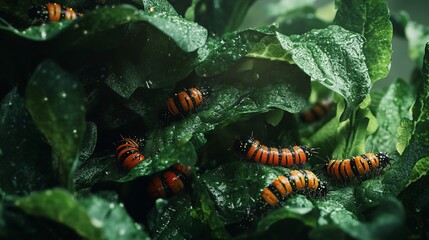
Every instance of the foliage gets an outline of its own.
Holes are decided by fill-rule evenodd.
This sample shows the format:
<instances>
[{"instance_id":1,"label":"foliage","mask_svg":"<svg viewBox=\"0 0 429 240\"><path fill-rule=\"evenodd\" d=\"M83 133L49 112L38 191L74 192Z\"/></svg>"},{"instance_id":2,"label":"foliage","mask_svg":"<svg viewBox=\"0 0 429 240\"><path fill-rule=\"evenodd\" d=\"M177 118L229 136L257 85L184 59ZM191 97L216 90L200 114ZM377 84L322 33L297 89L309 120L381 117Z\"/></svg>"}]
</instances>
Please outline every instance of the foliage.
<instances>
[{"instance_id":1,"label":"foliage","mask_svg":"<svg viewBox=\"0 0 429 240\"><path fill-rule=\"evenodd\" d=\"M33 26L25 13L34 1L20 1L14 4L0 4L2 52L0 59L1 90L0 117L0 236L4 238L119 239L258 239L264 237L280 238L287 232L290 237L316 239L348 238L357 239L387 239L429 235L426 215L429 211L426 188L429 169L429 45L426 41L428 27L416 23L404 14L397 18L410 48L410 56L421 68L419 78L393 81L387 89L372 88L374 83L386 77L390 68L393 32L387 2L383 0L336 1L337 12L333 22L318 19L313 1L281 1L269 4L267 15L275 24L242 29L238 28L255 0L225 1L195 0L179 1L153 0L133 1L108 0L104 1L72 1L69 5L84 12L79 19ZM315 172L328 186L328 196L319 198L296 194L287 198L278 209L260 210L261 190L290 169L247 162L234 152L233 143L236 136L252 136L271 146L308 145L317 151L304 167ZM386 168L365 179L337 183L325 173L326 158L342 159L372 151L386 151L393 160ZM148 183L175 163L191 166L191 174L186 190L169 199L154 200L147 194ZM195 112L168 120L164 113L167 99L175 93L191 87L206 88L209 93ZM141 150L146 159L130 171L125 171L115 158L115 144L122 137L143 137L146 143ZM307 125L299 120L299 113L309 109L312 103L328 97L336 105L319 121Z\"/></svg>"}]
</instances>

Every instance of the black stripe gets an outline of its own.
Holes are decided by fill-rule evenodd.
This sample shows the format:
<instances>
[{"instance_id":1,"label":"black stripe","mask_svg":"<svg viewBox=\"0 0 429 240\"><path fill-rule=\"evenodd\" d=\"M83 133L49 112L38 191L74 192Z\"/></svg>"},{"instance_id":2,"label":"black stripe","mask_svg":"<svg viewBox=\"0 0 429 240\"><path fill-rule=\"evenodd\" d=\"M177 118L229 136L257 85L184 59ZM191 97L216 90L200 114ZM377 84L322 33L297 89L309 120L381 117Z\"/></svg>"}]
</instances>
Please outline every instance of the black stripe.
<instances>
[{"instance_id":1,"label":"black stripe","mask_svg":"<svg viewBox=\"0 0 429 240\"><path fill-rule=\"evenodd\" d=\"M196 108L198 105L196 102L195 98L192 93L188 88L186 91L188 94L192 102L194 107L192 108Z\"/></svg>"},{"instance_id":2,"label":"black stripe","mask_svg":"<svg viewBox=\"0 0 429 240\"><path fill-rule=\"evenodd\" d=\"M291 179L291 175L289 173L285 173L287 174L282 175L288 179L289 183L290 184L292 189L292 193L297 191L296 182Z\"/></svg>"},{"instance_id":3,"label":"black stripe","mask_svg":"<svg viewBox=\"0 0 429 240\"><path fill-rule=\"evenodd\" d=\"M307 189L308 187L309 178L307 174L304 170L300 170L300 171L304 176L305 184L304 188Z\"/></svg>"},{"instance_id":4,"label":"black stripe","mask_svg":"<svg viewBox=\"0 0 429 240\"><path fill-rule=\"evenodd\" d=\"M261 147L261 144L258 144L256 147L256 149L249 160L258 162L255 158L257 153ZM253 146L253 143L252 144Z\"/></svg>"},{"instance_id":5,"label":"black stripe","mask_svg":"<svg viewBox=\"0 0 429 240\"><path fill-rule=\"evenodd\" d=\"M344 179L348 178L344 176L341 174L341 167L343 166L344 162L345 161L340 161L340 164L338 166L338 173L340 178Z\"/></svg>"},{"instance_id":6,"label":"black stripe","mask_svg":"<svg viewBox=\"0 0 429 240\"><path fill-rule=\"evenodd\" d=\"M360 176L360 174L358 170L357 169L356 164L353 156L350 160L351 167L352 171L353 172L355 176Z\"/></svg>"},{"instance_id":7,"label":"black stripe","mask_svg":"<svg viewBox=\"0 0 429 240\"><path fill-rule=\"evenodd\" d=\"M266 164L270 165L273 164L269 162L270 159L271 147L268 147L267 150L267 159Z\"/></svg>"},{"instance_id":8,"label":"black stripe","mask_svg":"<svg viewBox=\"0 0 429 240\"><path fill-rule=\"evenodd\" d=\"M270 184L267 188L276 196L279 201L283 198L279 191L277 189L273 184Z\"/></svg>"},{"instance_id":9,"label":"black stripe","mask_svg":"<svg viewBox=\"0 0 429 240\"><path fill-rule=\"evenodd\" d=\"M124 162L126 158L132 154L137 153L139 153L139 151L135 149L131 150L130 150L124 153L119 160L120 162ZM137 157L135 156L132 158L134 159Z\"/></svg>"},{"instance_id":10,"label":"black stripe","mask_svg":"<svg viewBox=\"0 0 429 240\"><path fill-rule=\"evenodd\" d=\"M332 176L333 174L332 175L332 170L333 166L336 161L337 160L330 160L328 163L327 170L328 174ZM330 164L331 163L333 164Z\"/></svg>"},{"instance_id":11,"label":"black stripe","mask_svg":"<svg viewBox=\"0 0 429 240\"><path fill-rule=\"evenodd\" d=\"M296 160L295 151L292 149L294 148L288 148L292 155L293 165L298 165L296 164Z\"/></svg>"},{"instance_id":12,"label":"black stripe","mask_svg":"<svg viewBox=\"0 0 429 240\"><path fill-rule=\"evenodd\" d=\"M174 104L178 110L179 112L179 114L183 114L186 113L184 110L183 106L181 105L180 100L178 94L176 94L172 97Z\"/></svg>"},{"instance_id":13,"label":"black stripe","mask_svg":"<svg viewBox=\"0 0 429 240\"><path fill-rule=\"evenodd\" d=\"M369 167L369 171L370 173L373 169L372 164L369 158L364 154L360 155L367 161Z\"/></svg>"},{"instance_id":14,"label":"black stripe","mask_svg":"<svg viewBox=\"0 0 429 240\"><path fill-rule=\"evenodd\" d=\"M170 168L170 171L174 173L178 178L179 179L185 184L183 185L187 185L185 183L187 182L187 178L185 174L173 166L173 167Z\"/></svg>"},{"instance_id":15,"label":"black stripe","mask_svg":"<svg viewBox=\"0 0 429 240\"><path fill-rule=\"evenodd\" d=\"M281 163L282 165L283 157L282 151L279 147L278 149L279 159L279 164L277 165L282 166Z\"/></svg>"},{"instance_id":16,"label":"black stripe","mask_svg":"<svg viewBox=\"0 0 429 240\"><path fill-rule=\"evenodd\" d=\"M162 186L166 195L166 198L172 197L174 195L172 190L167 181L162 174L161 176L159 176L160 179L162 183Z\"/></svg>"}]
</instances>

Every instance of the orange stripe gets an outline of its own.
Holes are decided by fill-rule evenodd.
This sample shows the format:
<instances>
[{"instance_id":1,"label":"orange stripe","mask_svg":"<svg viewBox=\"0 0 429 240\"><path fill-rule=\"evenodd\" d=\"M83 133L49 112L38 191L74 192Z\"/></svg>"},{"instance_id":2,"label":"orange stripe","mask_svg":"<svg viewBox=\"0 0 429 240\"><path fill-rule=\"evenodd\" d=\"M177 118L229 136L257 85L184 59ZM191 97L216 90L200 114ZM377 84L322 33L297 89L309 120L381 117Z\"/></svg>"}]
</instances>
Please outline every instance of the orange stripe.
<instances>
[{"instance_id":1,"label":"orange stripe","mask_svg":"<svg viewBox=\"0 0 429 240\"><path fill-rule=\"evenodd\" d=\"M186 92L183 91L178 94L179 101L181 105L184 112L186 112L189 110L187 109L192 109L192 107L188 106L188 101L186 100L190 97L189 96Z\"/></svg>"},{"instance_id":2,"label":"orange stripe","mask_svg":"<svg viewBox=\"0 0 429 240\"><path fill-rule=\"evenodd\" d=\"M156 177L156 178L152 180L148 187L148 191L150 196L152 196L153 199L161 198L165 198L166 196L166 194L164 188L163 188L161 179L158 177Z\"/></svg>"},{"instance_id":3,"label":"orange stripe","mask_svg":"<svg viewBox=\"0 0 429 240\"><path fill-rule=\"evenodd\" d=\"M364 159L360 156L357 156L353 158L353 162L354 160L358 171L360 175L362 175L366 172L365 171L363 163Z\"/></svg>"},{"instance_id":4,"label":"orange stripe","mask_svg":"<svg viewBox=\"0 0 429 240\"><path fill-rule=\"evenodd\" d=\"M287 193L286 189L284 187L278 179L275 179L272 184L273 184L275 188L279 191L282 196L285 196Z\"/></svg>"},{"instance_id":5,"label":"orange stripe","mask_svg":"<svg viewBox=\"0 0 429 240\"><path fill-rule=\"evenodd\" d=\"M305 152L303 150L300 146L294 146L293 148L297 157L298 154L300 161L297 162L297 164L301 164L305 163L307 159L306 158Z\"/></svg>"},{"instance_id":6,"label":"orange stripe","mask_svg":"<svg viewBox=\"0 0 429 240\"><path fill-rule=\"evenodd\" d=\"M297 170L294 170L290 172L291 178L291 180L294 180L296 184L297 189L303 189L305 186L305 181L304 176L301 172Z\"/></svg>"},{"instance_id":7,"label":"orange stripe","mask_svg":"<svg viewBox=\"0 0 429 240\"><path fill-rule=\"evenodd\" d=\"M168 111L173 115L175 115L179 114L179 110L178 109L175 105L173 98L169 98L167 104Z\"/></svg>"},{"instance_id":8,"label":"orange stripe","mask_svg":"<svg viewBox=\"0 0 429 240\"><path fill-rule=\"evenodd\" d=\"M259 144L259 141L257 140L255 140L252 144L249 150L248 151L247 155L247 159L250 160L257 148Z\"/></svg>"},{"instance_id":9,"label":"orange stripe","mask_svg":"<svg viewBox=\"0 0 429 240\"><path fill-rule=\"evenodd\" d=\"M202 95L200 91L195 88L191 88L188 90L192 93L192 97L193 97L195 102L197 106L200 105L203 99L202 100Z\"/></svg>"},{"instance_id":10,"label":"orange stripe","mask_svg":"<svg viewBox=\"0 0 429 240\"><path fill-rule=\"evenodd\" d=\"M351 165L351 161L349 160L343 160L346 161L342 164L345 165L345 170L347 174L347 177L351 178L355 177L355 173L354 175Z\"/></svg>"},{"instance_id":11,"label":"orange stripe","mask_svg":"<svg viewBox=\"0 0 429 240\"><path fill-rule=\"evenodd\" d=\"M271 148L271 152L270 156L272 157L272 164L278 166L279 164L279 152L277 148Z\"/></svg>"},{"instance_id":12,"label":"orange stripe","mask_svg":"<svg viewBox=\"0 0 429 240\"><path fill-rule=\"evenodd\" d=\"M262 192L261 196L269 205L274 206L279 202L278 198L267 188L264 188L263 192Z\"/></svg>"},{"instance_id":13,"label":"orange stripe","mask_svg":"<svg viewBox=\"0 0 429 240\"><path fill-rule=\"evenodd\" d=\"M370 160L372 168L374 169L378 167L379 167L379 161L376 155L372 153L367 153L366 155L369 160Z\"/></svg>"},{"instance_id":14,"label":"orange stripe","mask_svg":"<svg viewBox=\"0 0 429 240\"><path fill-rule=\"evenodd\" d=\"M133 153L126 157L126 159L124 161L123 165L127 170L131 170L133 168L139 163L144 160L144 156L139 153Z\"/></svg>"},{"instance_id":15,"label":"orange stripe","mask_svg":"<svg viewBox=\"0 0 429 240\"><path fill-rule=\"evenodd\" d=\"M341 179L341 177L339 171L340 166L338 166L342 163L341 162L340 160L335 160L335 163L334 163L332 175L336 177L337 179Z\"/></svg>"},{"instance_id":16,"label":"orange stripe","mask_svg":"<svg viewBox=\"0 0 429 240\"><path fill-rule=\"evenodd\" d=\"M263 145L261 148L262 156L261 154L260 163L262 164L266 164L268 159L267 157L268 153L268 149L267 146Z\"/></svg>"},{"instance_id":17,"label":"orange stripe","mask_svg":"<svg viewBox=\"0 0 429 240\"><path fill-rule=\"evenodd\" d=\"M313 187L317 184L316 183L317 178L313 172L306 170L304 170L307 176L308 183L308 187L306 188L311 189L315 189L318 187Z\"/></svg>"},{"instance_id":18,"label":"orange stripe","mask_svg":"<svg viewBox=\"0 0 429 240\"><path fill-rule=\"evenodd\" d=\"M291 152L288 148L284 148L282 149L282 153L286 158L286 165L287 167L291 167L294 166L293 159Z\"/></svg>"},{"instance_id":19,"label":"orange stripe","mask_svg":"<svg viewBox=\"0 0 429 240\"><path fill-rule=\"evenodd\" d=\"M291 193L292 193L293 190L288 178L287 178L284 176L279 176L278 178L281 183L282 183L285 188L287 192L287 195Z\"/></svg>"},{"instance_id":20,"label":"orange stripe","mask_svg":"<svg viewBox=\"0 0 429 240\"><path fill-rule=\"evenodd\" d=\"M184 184L180 179L174 172L170 171L166 171L164 174L164 178L172 192L175 194L179 192L184 188Z\"/></svg>"}]
</instances>

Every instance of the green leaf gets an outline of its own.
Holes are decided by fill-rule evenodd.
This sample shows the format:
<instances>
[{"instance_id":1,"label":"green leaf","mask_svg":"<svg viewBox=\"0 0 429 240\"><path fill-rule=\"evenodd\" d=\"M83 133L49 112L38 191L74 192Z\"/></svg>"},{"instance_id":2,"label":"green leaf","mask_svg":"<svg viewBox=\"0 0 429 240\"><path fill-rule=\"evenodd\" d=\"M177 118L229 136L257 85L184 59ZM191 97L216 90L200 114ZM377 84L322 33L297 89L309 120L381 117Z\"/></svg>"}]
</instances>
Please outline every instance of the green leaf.
<instances>
[{"instance_id":1,"label":"green leaf","mask_svg":"<svg viewBox=\"0 0 429 240\"><path fill-rule=\"evenodd\" d=\"M405 12L401 12L401 16L403 20L405 34L408 44L408 49L410 58L414 61L416 66L418 67L422 66L425 53L424 49L427 42L429 42L429 26L424 25L411 20L409 16Z\"/></svg>"},{"instance_id":2,"label":"green leaf","mask_svg":"<svg viewBox=\"0 0 429 240\"><path fill-rule=\"evenodd\" d=\"M85 133L85 109L82 90L72 74L65 72L58 64L48 60L40 64L31 78L27 86L26 93L26 105L36 125L46 138L53 149L54 159L53 165L58 172L60 182L65 186L72 188L69 175L73 175L73 166L77 161L82 140Z\"/></svg>"},{"instance_id":3,"label":"green leaf","mask_svg":"<svg viewBox=\"0 0 429 240\"><path fill-rule=\"evenodd\" d=\"M307 138L303 138L302 141L308 145L316 148L320 148L320 150L318 150L320 156L328 156L333 152L335 148L338 144L338 139L336 138L339 125L338 119L334 118L331 119L331 120L324 125L313 134Z\"/></svg>"},{"instance_id":4,"label":"green leaf","mask_svg":"<svg viewBox=\"0 0 429 240\"><path fill-rule=\"evenodd\" d=\"M292 59L292 57L291 53L284 50L277 39L273 36L268 36L263 38L262 38L260 42L255 44L253 48L250 53L247 54L248 57L262 58L274 61L285 61L290 63L294 63Z\"/></svg>"},{"instance_id":5,"label":"green leaf","mask_svg":"<svg viewBox=\"0 0 429 240\"><path fill-rule=\"evenodd\" d=\"M202 27L175 14L170 11L164 12L162 8L152 13L148 13L140 11L129 5L122 5L112 8L106 7L97 9L74 21L72 25L71 22L50 23L46 25L31 27L21 32L11 27L1 27L3 34L8 34L13 33L20 37L35 41L48 40L55 42L56 46L72 44L81 47L88 46L97 40L97 35L102 35L106 31L114 29L121 30L120 25L131 23L146 23L154 27L169 37L184 51L191 52L204 45L207 35L207 31ZM104 44L101 46L110 46Z\"/></svg>"},{"instance_id":6,"label":"green leaf","mask_svg":"<svg viewBox=\"0 0 429 240\"><path fill-rule=\"evenodd\" d=\"M102 239L102 234L100 222L97 218L90 217L87 213L85 208L80 205L72 195L66 191L61 189L55 189L53 190L48 190L43 192L35 193L27 197L19 199L15 202L15 206L22 210L26 214L51 220L64 225L72 229L81 236L88 239Z\"/></svg>"},{"instance_id":7,"label":"green leaf","mask_svg":"<svg viewBox=\"0 0 429 240\"><path fill-rule=\"evenodd\" d=\"M312 203L305 197L301 195L296 195L298 196L290 198L287 202L287 205L271 213L260 221L259 220L257 231L266 231L275 223L281 220L289 219L293 218L302 221L306 225L313 228L317 225L317 220L319 213L314 207Z\"/></svg>"},{"instance_id":8,"label":"green leaf","mask_svg":"<svg viewBox=\"0 0 429 240\"><path fill-rule=\"evenodd\" d=\"M393 152L395 149L395 145L398 138L397 127L398 129L400 121L408 112L409 108L414 100L412 88L404 81L399 79L392 83L379 103L375 111L377 115L377 120L379 127L376 133L367 138L366 145L367 145L366 149L371 151Z\"/></svg>"},{"instance_id":9,"label":"green leaf","mask_svg":"<svg viewBox=\"0 0 429 240\"><path fill-rule=\"evenodd\" d=\"M219 239L226 239L231 238L230 234L225 230L224 223L220 217L217 213L215 206L215 204L211 198L207 189L202 182L198 179L194 178L193 185L193 193L191 197L195 211L194 217L197 216L203 224L204 223L210 227L211 231L212 238Z\"/></svg>"},{"instance_id":10,"label":"green leaf","mask_svg":"<svg viewBox=\"0 0 429 240\"><path fill-rule=\"evenodd\" d=\"M200 0L195 9L195 21L206 27L210 32L217 34L221 34L234 31L239 27L246 14L248 9L256 0L242 0L228 1L206 0Z\"/></svg>"},{"instance_id":11,"label":"green leaf","mask_svg":"<svg viewBox=\"0 0 429 240\"><path fill-rule=\"evenodd\" d=\"M166 203L165 200L158 200L154 209L148 216L148 227L153 232L152 239L206 239L210 238L210 229L195 217L195 211L191 204L191 200L187 194L181 197L175 197Z\"/></svg>"},{"instance_id":12,"label":"green leaf","mask_svg":"<svg viewBox=\"0 0 429 240\"><path fill-rule=\"evenodd\" d=\"M421 87L418 89L417 98L412 108L412 120L405 118L401 121L401 127L399 128L400 134L397 144L397 148L400 153L403 148L406 152L408 147L404 147L417 143L426 147L424 148L429 148L429 134L427 130L429 126L429 93L428 95L429 87L429 43L426 45L424 62L422 72L423 73ZM425 161L424 159L419 162L411 174L411 181L416 181L420 175L420 177L427 174L429 168L426 167ZM429 155L421 155L418 159L414 159L416 162L422 158L425 158Z\"/></svg>"},{"instance_id":13,"label":"green leaf","mask_svg":"<svg viewBox=\"0 0 429 240\"><path fill-rule=\"evenodd\" d=\"M352 156L359 155L366 152L366 137L371 134L374 133L378 126L377 122L375 118L371 112L367 107L370 101L370 98L367 98L353 113L350 119L340 123L337 130L337 137L336 135L337 144L333 153L334 159L341 159L348 158ZM342 111L343 105L338 103L337 108L337 120Z\"/></svg>"},{"instance_id":14,"label":"green leaf","mask_svg":"<svg viewBox=\"0 0 429 240\"><path fill-rule=\"evenodd\" d=\"M314 30L303 35L288 37L277 32L277 37L284 49L292 54L293 61L306 73L314 80L319 82L328 88L342 96L346 102L346 106L339 120L344 121L350 116L352 112L364 99L369 92L371 83L365 62L365 57L363 53L363 38L359 35L346 30L338 26L333 25L321 30Z\"/></svg>"},{"instance_id":15,"label":"green leaf","mask_svg":"<svg viewBox=\"0 0 429 240\"><path fill-rule=\"evenodd\" d=\"M309 95L309 78L295 66L282 62L271 62L259 60L252 60L253 72L258 73L256 79L239 79L227 85L221 84L211 86L214 93L209 99L208 106L203 106L199 112L190 115L162 129L156 129L148 133L148 141L143 153L152 161L151 168L143 164L138 165L124 178L119 181L128 181L140 176L144 176L154 172L162 170L175 163L180 162L186 165L193 165L196 160L195 150L207 142L204 135L218 127L223 127L237 120L244 115L266 112L272 108L278 108L290 112L298 112L305 104L305 100ZM157 114L166 102L158 102L159 106L151 103L152 114ZM248 89L247 84L253 84L256 88ZM218 76L221 80L232 76Z\"/></svg>"},{"instance_id":16,"label":"green leaf","mask_svg":"<svg viewBox=\"0 0 429 240\"><path fill-rule=\"evenodd\" d=\"M249 210L252 212L256 210L257 204L261 199L260 194L262 189L270 184L276 177L285 173L287 171L283 168L278 168L268 167L264 165L248 163L239 161L232 161L206 173L201 175L201 180L205 185L215 203L218 210L218 214L225 219L225 224L227 224L240 221L246 217Z\"/></svg>"},{"instance_id":17,"label":"green leaf","mask_svg":"<svg viewBox=\"0 0 429 240\"><path fill-rule=\"evenodd\" d=\"M170 15L174 15L178 16L178 14L171 4L166 0L142 0L143 6L144 4L145 10L145 11L149 13L152 11L149 9L153 8L153 11L158 12L164 12Z\"/></svg>"},{"instance_id":18,"label":"green leaf","mask_svg":"<svg viewBox=\"0 0 429 240\"><path fill-rule=\"evenodd\" d=\"M88 198L80 200L80 204L87 210L87 214L90 218L93 225L101 230L104 239L150 239L146 233L142 231L141 227L133 221L121 203L118 204L113 202L110 202L94 196Z\"/></svg>"},{"instance_id":19,"label":"green leaf","mask_svg":"<svg viewBox=\"0 0 429 240\"><path fill-rule=\"evenodd\" d=\"M49 147L41 138L40 134L33 122L30 115L25 107L24 100L18 93L17 88L14 88L9 94L5 96L1 103L0 112L0 164L2 171L0 171L0 187L1 191L11 194L26 195L33 191L41 190L49 187L55 184L52 167L50 162Z\"/></svg>"},{"instance_id":20,"label":"green leaf","mask_svg":"<svg viewBox=\"0 0 429 240\"><path fill-rule=\"evenodd\" d=\"M221 73L229 69L232 65L236 63L243 57L250 53L255 44L258 44L262 39L268 35L273 35L274 31L273 26L269 27L266 27L254 29L249 29L226 34L226 35L221 38L214 39L210 39L205 46L198 50L198 53L201 63L196 67L195 72L199 75L205 77L213 76Z\"/></svg>"},{"instance_id":21,"label":"green leaf","mask_svg":"<svg viewBox=\"0 0 429 240\"><path fill-rule=\"evenodd\" d=\"M366 41L364 44L364 54L366 58L366 64L368 68L370 77L373 83L387 76L390 68L392 45L393 28L389 18L390 16L387 1L383 0L354 0L352 1L337 1L338 6L338 10L335 18L334 23L354 32L358 33L365 37Z\"/></svg>"},{"instance_id":22,"label":"green leaf","mask_svg":"<svg viewBox=\"0 0 429 240\"><path fill-rule=\"evenodd\" d=\"M321 211L321 217L318 222L324 227L314 229L310 234L311 239L331 239L327 237L333 237L329 234L334 229L333 233L340 235L341 231L354 239L388 239L400 236L404 237L405 221L405 212L400 202L396 199L392 198L388 198L381 203L378 207L372 210L364 223L359 221L355 215L346 209L339 203L332 201L327 201L317 205ZM346 238L343 234L342 238Z\"/></svg>"},{"instance_id":23,"label":"green leaf","mask_svg":"<svg viewBox=\"0 0 429 240\"><path fill-rule=\"evenodd\" d=\"M97 126L92 122L87 122L86 125L86 129L84 137L83 136L82 146L80 150L79 161L84 161L89 158L94 151L95 148L97 143Z\"/></svg>"},{"instance_id":24,"label":"green leaf","mask_svg":"<svg viewBox=\"0 0 429 240\"><path fill-rule=\"evenodd\" d=\"M411 184L421 178L427 175L427 174L429 170L429 157L425 157L417 161L410 176L407 186Z\"/></svg>"},{"instance_id":25,"label":"green leaf","mask_svg":"<svg viewBox=\"0 0 429 240\"><path fill-rule=\"evenodd\" d=\"M177 81L187 76L193 69L193 65L196 55L191 53L204 45L207 37L207 30L195 23L189 21L175 14L159 11L148 13L126 5L113 7L103 7L92 11L80 18L72 22L51 23L40 26L31 27L21 32L9 26L0 28L0 37L5 37L5 43L15 44L20 51L14 51L5 47L5 54L13 57L9 60L0 60L6 67L1 69L1 73L12 82L17 81L15 76L20 74L24 77L42 60L48 57L69 66L76 67L103 67L108 69L111 75L108 84L123 97L129 97L136 88L141 86L150 87L163 87L167 83L171 86ZM33 52L34 57L30 59L25 58L29 51ZM23 58L26 64L22 68L15 67L23 63Z\"/></svg>"}]
</instances>

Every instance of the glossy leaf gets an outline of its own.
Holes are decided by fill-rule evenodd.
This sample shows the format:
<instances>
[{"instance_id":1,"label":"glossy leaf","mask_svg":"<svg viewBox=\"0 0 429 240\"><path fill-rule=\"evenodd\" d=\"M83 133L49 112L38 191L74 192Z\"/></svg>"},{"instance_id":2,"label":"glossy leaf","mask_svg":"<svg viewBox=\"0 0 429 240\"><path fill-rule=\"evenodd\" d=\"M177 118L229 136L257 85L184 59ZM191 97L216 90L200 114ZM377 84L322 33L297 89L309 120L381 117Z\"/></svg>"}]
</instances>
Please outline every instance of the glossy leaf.
<instances>
[{"instance_id":1,"label":"glossy leaf","mask_svg":"<svg viewBox=\"0 0 429 240\"><path fill-rule=\"evenodd\" d=\"M0 116L0 163L2 170L0 173L1 182L0 187L1 191L11 194L22 195L27 195L32 191L42 190L51 187L56 183L53 177L53 169L50 161L49 146L42 140L41 136L33 122L30 115L25 107L24 99L18 93L17 88L15 88L1 101Z\"/></svg>"},{"instance_id":2,"label":"glossy leaf","mask_svg":"<svg viewBox=\"0 0 429 240\"><path fill-rule=\"evenodd\" d=\"M54 157L53 165L57 172L59 180L63 186L67 186L71 188L69 176L73 174L72 169L79 156L79 152L83 137L85 133L85 109L82 90L79 83L72 75L65 71L58 65L51 61L45 61L39 65L29 82L26 91L26 105L36 125L46 138L53 149Z\"/></svg>"},{"instance_id":3,"label":"glossy leaf","mask_svg":"<svg viewBox=\"0 0 429 240\"><path fill-rule=\"evenodd\" d=\"M343 121L350 117L351 112L361 103L369 92L371 82L368 73L363 52L363 38L359 35L348 31L337 26L333 25L325 29L319 30L314 30L303 35L287 37L279 33L276 35L284 49L292 54L293 61L306 73L314 80L342 96L346 100L346 105L339 121Z\"/></svg>"},{"instance_id":4,"label":"glossy leaf","mask_svg":"<svg viewBox=\"0 0 429 240\"><path fill-rule=\"evenodd\" d=\"M370 77L373 83L387 76L390 67L392 48L392 41L393 29L392 24L389 19L390 16L387 2L384 0L354 0L352 1L337 1L338 6L338 10L335 18L334 23L354 32L358 33L365 37L366 41L363 49Z\"/></svg>"}]
</instances>

